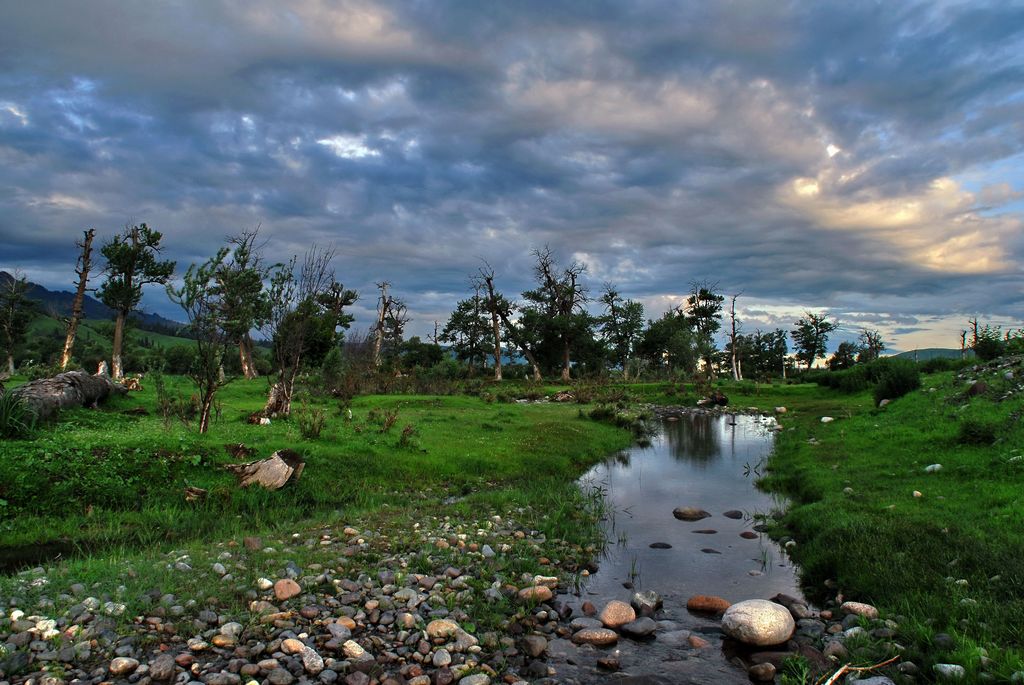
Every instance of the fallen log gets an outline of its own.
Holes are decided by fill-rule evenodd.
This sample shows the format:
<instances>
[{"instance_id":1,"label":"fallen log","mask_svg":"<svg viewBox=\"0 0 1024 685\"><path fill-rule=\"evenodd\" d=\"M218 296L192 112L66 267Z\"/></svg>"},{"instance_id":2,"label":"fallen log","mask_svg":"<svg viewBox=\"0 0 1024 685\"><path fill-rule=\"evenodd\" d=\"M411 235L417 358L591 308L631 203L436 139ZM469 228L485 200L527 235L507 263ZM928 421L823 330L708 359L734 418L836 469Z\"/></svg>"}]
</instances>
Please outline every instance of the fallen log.
<instances>
[{"instance_id":1,"label":"fallen log","mask_svg":"<svg viewBox=\"0 0 1024 685\"><path fill-rule=\"evenodd\" d=\"M98 403L103 401L113 394L126 394L126 389L103 376L93 376L83 371L72 371L58 374L52 377L33 381L8 391L14 396L20 398L32 408L39 419L45 419L62 409L79 406L95 407Z\"/></svg>"},{"instance_id":2,"label":"fallen log","mask_svg":"<svg viewBox=\"0 0 1024 685\"><path fill-rule=\"evenodd\" d=\"M284 449L276 452L268 458L242 464L231 464L224 467L235 474L241 487L247 487L254 484L259 484L269 490L278 490L291 480L298 480L304 468L304 459L300 454L292 450Z\"/></svg>"}]
</instances>

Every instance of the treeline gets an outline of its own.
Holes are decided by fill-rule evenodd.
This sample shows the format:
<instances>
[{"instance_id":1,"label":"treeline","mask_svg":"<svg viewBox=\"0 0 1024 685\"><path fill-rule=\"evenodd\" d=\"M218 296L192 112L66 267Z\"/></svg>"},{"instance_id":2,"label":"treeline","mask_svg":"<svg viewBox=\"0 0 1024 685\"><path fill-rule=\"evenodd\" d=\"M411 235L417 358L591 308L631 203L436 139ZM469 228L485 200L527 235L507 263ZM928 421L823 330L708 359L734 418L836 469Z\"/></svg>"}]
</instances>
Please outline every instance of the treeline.
<instances>
[{"instance_id":1,"label":"treeline","mask_svg":"<svg viewBox=\"0 0 1024 685\"><path fill-rule=\"evenodd\" d=\"M377 283L376 316L363 333L350 332L354 319L348 310L360 295L335 279L335 250L318 245L281 263L266 260L257 229L226 238L224 246L206 261L188 266L179 282L172 281L177 264L162 258L164 235L141 223L111 237L99 248L101 280L94 293L115 315L114 322L91 327L110 344L78 340L82 303L94 273L93 230L86 231L78 245L75 304L63 335L36 336L32 351L57 370L76 365L91 369L109 359L109 373L117 380L127 371L159 370L190 375L195 384L201 431L206 429L217 390L236 376L271 378L264 416L289 415L298 378L316 372L324 390L344 397L368 390L387 391L407 377L428 379L556 377L565 382L587 377L662 378L707 382L719 376L764 380L792 375L800 366L806 372L827 355L828 341L840 325L826 312L807 312L789 329L745 331L736 306L741 294L724 294L715 282L693 281L682 303L650 318L639 301L625 297L614 283L590 284L583 262L561 263L549 247L533 250L532 287L516 295L501 290L502 277L485 261L469 278L470 289L443 325L435 321L433 336L405 338L409 308L386 281ZM169 298L183 310L189 344L161 346L143 336L125 335L146 285L164 285ZM0 284L0 341L12 374L16 351L26 349L28 323L34 314L25 276ZM864 329L856 341L843 341L825 363L836 372L875 363L887 347L878 330ZM1023 347L1020 330L1006 333L973 320L961 336L961 349L973 349L981 358Z\"/></svg>"}]
</instances>

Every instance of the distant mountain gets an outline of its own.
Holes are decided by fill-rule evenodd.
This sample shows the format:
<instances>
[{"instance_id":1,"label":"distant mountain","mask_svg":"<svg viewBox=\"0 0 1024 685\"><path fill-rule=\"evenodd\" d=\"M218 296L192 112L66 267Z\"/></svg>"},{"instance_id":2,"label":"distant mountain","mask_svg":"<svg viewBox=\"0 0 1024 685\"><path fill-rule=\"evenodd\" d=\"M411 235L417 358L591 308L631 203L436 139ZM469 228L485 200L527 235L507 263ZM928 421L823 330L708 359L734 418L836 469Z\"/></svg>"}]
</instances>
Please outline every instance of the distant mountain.
<instances>
[{"instance_id":1,"label":"distant mountain","mask_svg":"<svg viewBox=\"0 0 1024 685\"><path fill-rule=\"evenodd\" d=\"M936 358L940 358L961 359L961 350L957 348L925 348L923 349L913 350L902 352L893 356L894 358L915 360L921 362ZM967 358L973 358L974 354L973 350L967 350L966 355Z\"/></svg>"},{"instance_id":2,"label":"distant mountain","mask_svg":"<svg viewBox=\"0 0 1024 685\"><path fill-rule=\"evenodd\" d=\"M50 315L57 319L70 316L75 293L66 291L52 291L35 283L29 282L28 298L37 302L42 313ZM171 335L180 336L186 324L168 319L162 316L137 310L130 317L137 329ZM84 315L87 320L102 321L113 320L115 312L98 300L86 294L83 304ZM13 276L5 271L0 271L0 285L5 285L13 280Z\"/></svg>"}]
</instances>

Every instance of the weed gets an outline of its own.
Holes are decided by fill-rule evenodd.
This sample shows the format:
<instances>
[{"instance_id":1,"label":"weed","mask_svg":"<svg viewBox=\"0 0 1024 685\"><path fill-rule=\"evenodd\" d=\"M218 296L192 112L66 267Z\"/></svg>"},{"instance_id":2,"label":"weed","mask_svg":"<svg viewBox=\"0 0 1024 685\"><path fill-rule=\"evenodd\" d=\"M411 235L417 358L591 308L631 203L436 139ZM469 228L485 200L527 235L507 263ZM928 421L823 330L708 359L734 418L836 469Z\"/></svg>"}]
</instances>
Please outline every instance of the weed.
<instances>
[{"instance_id":1,"label":"weed","mask_svg":"<svg viewBox=\"0 0 1024 685\"><path fill-rule=\"evenodd\" d=\"M310 407L306 399L303 397L299 409L293 414L302 437L308 440L315 440L319 437L326 423L326 415L323 409L316 407Z\"/></svg>"},{"instance_id":2,"label":"weed","mask_svg":"<svg viewBox=\"0 0 1024 685\"><path fill-rule=\"evenodd\" d=\"M0 391L0 438L8 439L25 438L31 436L36 424L36 414L26 401L12 393Z\"/></svg>"}]
</instances>

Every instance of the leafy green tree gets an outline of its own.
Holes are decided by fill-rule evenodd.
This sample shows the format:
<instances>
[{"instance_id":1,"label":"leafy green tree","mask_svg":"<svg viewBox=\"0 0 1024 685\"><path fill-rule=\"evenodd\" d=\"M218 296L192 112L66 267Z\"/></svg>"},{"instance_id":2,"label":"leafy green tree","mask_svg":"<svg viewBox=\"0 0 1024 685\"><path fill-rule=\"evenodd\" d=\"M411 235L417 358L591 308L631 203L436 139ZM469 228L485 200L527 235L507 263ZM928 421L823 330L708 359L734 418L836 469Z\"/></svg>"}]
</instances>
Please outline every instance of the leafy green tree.
<instances>
[{"instance_id":1,"label":"leafy green tree","mask_svg":"<svg viewBox=\"0 0 1024 685\"><path fill-rule=\"evenodd\" d=\"M685 314L678 310L670 310L657 320L648 322L648 326L644 331L637 346L637 352L651 368L689 376L695 372L700 357L693 330Z\"/></svg>"},{"instance_id":2,"label":"leafy green tree","mask_svg":"<svg viewBox=\"0 0 1024 685\"><path fill-rule=\"evenodd\" d=\"M439 344L422 341L418 336L414 336L408 340L401 343L400 348L401 367L408 369L430 369L442 361L445 354Z\"/></svg>"},{"instance_id":3,"label":"leafy green tree","mask_svg":"<svg viewBox=\"0 0 1024 685\"><path fill-rule=\"evenodd\" d=\"M195 355L188 374L197 388L199 399L199 433L206 433L209 428L211 411L216 394L231 378L224 376L224 360L235 343L229 302L225 299L225 291L218 283L218 278L228 254L228 248L222 248L215 256L204 263L191 265L184 276L182 285L178 288L168 284L167 293L171 300L182 307L189 323L189 327L195 342Z\"/></svg>"},{"instance_id":4,"label":"leafy green tree","mask_svg":"<svg viewBox=\"0 0 1024 685\"><path fill-rule=\"evenodd\" d=\"M216 286L220 293L225 313L227 330L238 346L240 363L243 375L249 380L259 375L253 359L254 345L251 335L252 329L263 327L270 315L271 304L264 283L270 276L271 267L265 265L256 244L259 228L249 231L245 231L228 239L231 246L230 258L222 261L216 275Z\"/></svg>"},{"instance_id":5,"label":"leafy green tree","mask_svg":"<svg viewBox=\"0 0 1024 685\"><path fill-rule=\"evenodd\" d=\"M879 358L882 352L887 348L881 334L878 330L868 329L863 329L860 333L858 338L860 350L857 359L857 363L868 363Z\"/></svg>"},{"instance_id":6,"label":"leafy green tree","mask_svg":"<svg viewBox=\"0 0 1024 685\"><path fill-rule=\"evenodd\" d=\"M440 341L448 344L458 360L467 364L469 373L472 376L478 366L483 367L487 356L493 345L492 323L489 317L487 306L478 289L472 297L459 301L439 337Z\"/></svg>"},{"instance_id":7,"label":"leafy green tree","mask_svg":"<svg viewBox=\"0 0 1024 685\"><path fill-rule=\"evenodd\" d=\"M335 253L333 249L313 246L306 253L301 267L297 267L297 258L293 257L288 263L277 266L271 275L269 289L270 313L263 331L271 341L277 380L271 388L263 413L269 416L289 415L297 377L307 360L312 366L319 366L332 347L340 343L339 329L347 329L353 319L344 309L358 298L357 292L345 288L335 280L331 266Z\"/></svg>"},{"instance_id":8,"label":"leafy green tree","mask_svg":"<svg viewBox=\"0 0 1024 685\"><path fill-rule=\"evenodd\" d=\"M574 344L578 341L593 337L594 318L583 308L588 299L582 278L587 266L576 261L563 268L558 266L554 255L549 247L532 251L535 259L534 274L538 282L538 288L522 293L526 303L522 310L521 326L532 341L532 348L539 359L547 361L549 367L561 366L560 377L563 382L570 381L571 358Z\"/></svg>"},{"instance_id":9,"label":"leafy green tree","mask_svg":"<svg viewBox=\"0 0 1024 685\"><path fill-rule=\"evenodd\" d=\"M717 350L715 343L715 334L720 330L724 297L716 292L717 284L704 281L691 283L691 291L686 302L687 315L693 331L693 336L699 354L705 363L705 369L709 377L713 372L715 354Z\"/></svg>"},{"instance_id":10,"label":"leafy green tree","mask_svg":"<svg viewBox=\"0 0 1024 685\"><path fill-rule=\"evenodd\" d=\"M983 361L988 361L996 358L1004 354L1006 346L1003 335L1000 328L986 324L977 329L976 335L972 345L972 348L979 359Z\"/></svg>"},{"instance_id":11,"label":"leafy green tree","mask_svg":"<svg viewBox=\"0 0 1024 685\"><path fill-rule=\"evenodd\" d=\"M28 325L35 312L35 303L28 299L29 284L26 276L17 273L13 276L0 278L0 343L5 353L8 374L13 374L15 369L14 362L15 349L25 341L28 331Z\"/></svg>"},{"instance_id":12,"label":"leafy green tree","mask_svg":"<svg viewBox=\"0 0 1024 685\"><path fill-rule=\"evenodd\" d=\"M123 233L114 237L100 249L106 261L105 271L106 279L97 292L99 299L116 313L112 350L112 375L115 380L123 377L122 352L126 321L130 313L136 309L141 299L143 286L150 284L167 284L174 272L175 261L158 261L157 257L161 251L162 234L151 229L144 223L137 226L127 226Z\"/></svg>"},{"instance_id":13,"label":"leafy green tree","mask_svg":"<svg viewBox=\"0 0 1024 685\"><path fill-rule=\"evenodd\" d=\"M805 312L805 316L796 322L796 327L790 332L796 348L797 358L805 363L807 370L811 368L815 360L826 353L829 335L838 328L838 323L830 320L827 311L817 314L810 312Z\"/></svg>"},{"instance_id":14,"label":"leafy green tree","mask_svg":"<svg viewBox=\"0 0 1024 685\"><path fill-rule=\"evenodd\" d=\"M838 346L836 350L826 363L831 371L837 371L850 368L856 364L859 356L863 350L855 343L847 341L843 341Z\"/></svg>"},{"instance_id":15,"label":"leafy green tree","mask_svg":"<svg viewBox=\"0 0 1024 685\"><path fill-rule=\"evenodd\" d=\"M623 370L624 379L629 380L629 360L633 353L634 348L639 341L644 328L644 312L642 303L632 300L623 300L614 284L606 282L600 300L605 312L597 320L602 336L609 346L612 358Z\"/></svg>"}]
</instances>

